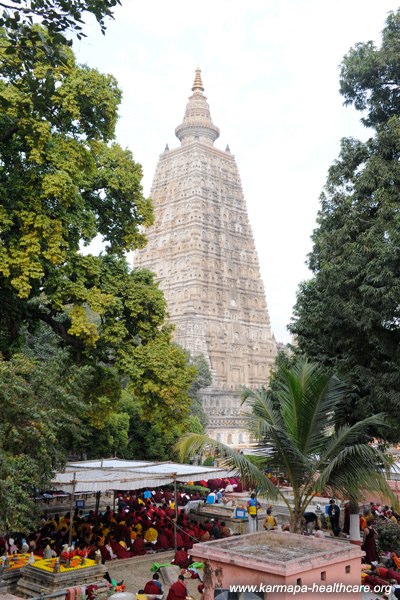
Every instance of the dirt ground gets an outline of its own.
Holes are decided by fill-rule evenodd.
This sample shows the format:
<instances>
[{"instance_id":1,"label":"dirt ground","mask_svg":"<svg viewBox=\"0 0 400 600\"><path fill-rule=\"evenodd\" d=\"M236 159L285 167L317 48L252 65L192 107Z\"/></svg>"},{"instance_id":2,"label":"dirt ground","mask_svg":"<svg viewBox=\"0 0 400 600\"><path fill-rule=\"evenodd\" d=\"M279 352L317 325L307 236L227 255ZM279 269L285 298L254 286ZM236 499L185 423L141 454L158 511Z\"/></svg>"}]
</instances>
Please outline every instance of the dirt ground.
<instances>
[{"instance_id":1,"label":"dirt ground","mask_svg":"<svg viewBox=\"0 0 400 600\"><path fill-rule=\"evenodd\" d=\"M149 570L154 562L161 563L168 563L174 558L174 552L172 551L121 560L112 561L105 563L111 578L119 582L123 579L126 586L126 591L135 593L144 587L145 583L152 578L152 572ZM200 582L199 579L186 579L188 594L196 600L201 598L197 588ZM169 588L160 576L165 592L164 597L165 599ZM177 568L177 578L180 571Z\"/></svg>"}]
</instances>

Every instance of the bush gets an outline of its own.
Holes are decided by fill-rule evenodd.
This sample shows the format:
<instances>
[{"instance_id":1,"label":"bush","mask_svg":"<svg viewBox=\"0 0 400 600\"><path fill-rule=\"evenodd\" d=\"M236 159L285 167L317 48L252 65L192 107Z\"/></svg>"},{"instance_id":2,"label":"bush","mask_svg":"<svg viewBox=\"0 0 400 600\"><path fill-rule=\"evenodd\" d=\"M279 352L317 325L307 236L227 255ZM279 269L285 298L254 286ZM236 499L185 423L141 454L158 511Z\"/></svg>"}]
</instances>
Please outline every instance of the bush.
<instances>
[{"instance_id":1,"label":"bush","mask_svg":"<svg viewBox=\"0 0 400 600\"><path fill-rule=\"evenodd\" d=\"M192 493L199 492L203 495L207 495L210 491L210 489L209 488L198 485L190 485L181 483L177 483L177 490L180 492L185 492L189 494ZM164 488L170 490L168 491L173 491L173 486L169 485Z\"/></svg>"},{"instance_id":2,"label":"bush","mask_svg":"<svg viewBox=\"0 0 400 600\"><path fill-rule=\"evenodd\" d=\"M209 488L198 485L192 485L178 484L177 487L179 491L183 491L188 493L190 494L191 493L200 492L203 496L208 494L211 490Z\"/></svg>"},{"instance_id":3,"label":"bush","mask_svg":"<svg viewBox=\"0 0 400 600\"><path fill-rule=\"evenodd\" d=\"M378 552L382 552L393 551L399 555L400 549L400 528L397 524L389 522L378 522L376 526L376 530L378 534L377 541L377 546Z\"/></svg>"}]
</instances>

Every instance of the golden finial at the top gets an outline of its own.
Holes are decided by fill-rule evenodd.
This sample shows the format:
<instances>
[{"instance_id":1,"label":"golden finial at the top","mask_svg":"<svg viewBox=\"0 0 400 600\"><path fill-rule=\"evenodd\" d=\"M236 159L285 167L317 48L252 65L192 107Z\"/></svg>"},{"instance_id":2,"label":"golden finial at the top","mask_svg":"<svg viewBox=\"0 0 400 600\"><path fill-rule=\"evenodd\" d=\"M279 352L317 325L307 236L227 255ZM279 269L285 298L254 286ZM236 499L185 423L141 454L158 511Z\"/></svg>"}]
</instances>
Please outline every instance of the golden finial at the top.
<instances>
[{"instance_id":1,"label":"golden finial at the top","mask_svg":"<svg viewBox=\"0 0 400 600\"><path fill-rule=\"evenodd\" d=\"M195 77L192 89L193 92L198 91L204 92L204 89L201 77L201 70L198 66L195 71Z\"/></svg>"}]
</instances>

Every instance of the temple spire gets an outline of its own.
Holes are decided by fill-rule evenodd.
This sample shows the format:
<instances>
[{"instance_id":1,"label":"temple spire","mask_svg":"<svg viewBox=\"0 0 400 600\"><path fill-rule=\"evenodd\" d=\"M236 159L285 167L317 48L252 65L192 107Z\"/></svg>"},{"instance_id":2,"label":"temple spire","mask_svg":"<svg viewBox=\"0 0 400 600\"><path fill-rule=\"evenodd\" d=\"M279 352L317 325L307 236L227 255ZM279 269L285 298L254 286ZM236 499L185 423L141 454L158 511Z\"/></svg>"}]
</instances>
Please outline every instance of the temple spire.
<instances>
[{"instance_id":1,"label":"temple spire","mask_svg":"<svg viewBox=\"0 0 400 600\"><path fill-rule=\"evenodd\" d=\"M195 77L192 89L193 92L204 92L204 88L201 77L201 70L198 66L195 71Z\"/></svg>"},{"instance_id":2,"label":"temple spire","mask_svg":"<svg viewBox=\"0 0 400 600\"><path fill-rule=\"evenodd\" d=\"M203 95L204 88L201 76L201 71L198 66L195 71L195 77L193 85L191 89L193 93L187 104L183 121L175 130L176 135L183 145L195 141L201 141L208 144L212 144L219 136L219 129L213 124L210 113L209 106L207 102L207 98Z\"/></svg>"}]
</instances>

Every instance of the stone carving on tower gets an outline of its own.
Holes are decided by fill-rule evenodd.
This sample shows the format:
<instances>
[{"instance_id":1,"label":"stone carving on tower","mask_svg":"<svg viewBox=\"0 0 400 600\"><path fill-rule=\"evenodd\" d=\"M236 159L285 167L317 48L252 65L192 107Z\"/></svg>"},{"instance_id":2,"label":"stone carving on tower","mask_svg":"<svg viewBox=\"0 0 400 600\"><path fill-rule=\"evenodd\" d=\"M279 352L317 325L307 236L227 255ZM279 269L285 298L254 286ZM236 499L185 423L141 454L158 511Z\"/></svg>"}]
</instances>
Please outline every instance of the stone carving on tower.
<instances>
[{"instance_id":1,"label":"stone carving on tower","mask_svg":"<svg viewBox=\"0 0 400 600\"><path fill-rule=\"evenodd\" d=\"M202 81L200 69L196 69L195 78L183 121L174 131L182 146L171 150L167 147L160 157L154 177L151 193L154 206L155 222L147 231L148 242L145 248L136 253L134 264L155 272L168 304L170 320L175 326L175 341L195 355L203 353L210 366L214 383L202 392L203 407L209 419L207 431L212 437L230 445L241 446L250 442L240 398L240 386L255 388L266 384L276 355L276 344L271 330L256 251L235 159L228 146L224 152L213 146L220 130L213 124Z\"/></svg>"}]
</instances>

